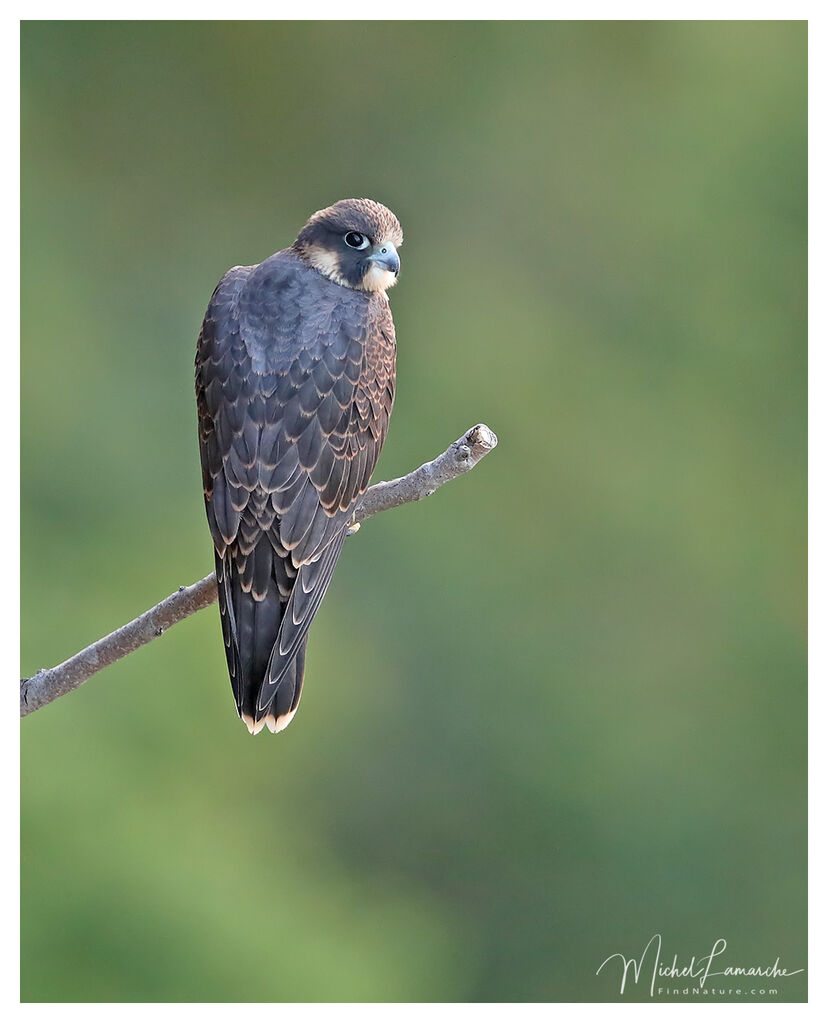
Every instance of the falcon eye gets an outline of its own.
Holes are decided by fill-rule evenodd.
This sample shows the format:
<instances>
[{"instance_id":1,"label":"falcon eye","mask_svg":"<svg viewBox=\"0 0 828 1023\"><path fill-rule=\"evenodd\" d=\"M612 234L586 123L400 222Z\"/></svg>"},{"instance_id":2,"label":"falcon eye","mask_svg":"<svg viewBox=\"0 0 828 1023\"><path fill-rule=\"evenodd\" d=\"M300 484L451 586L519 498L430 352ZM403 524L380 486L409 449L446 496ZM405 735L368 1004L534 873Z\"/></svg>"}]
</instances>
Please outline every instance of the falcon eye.
<instances>
[{"instance_id":1,"label":"falcon eye","mask_svg":"<svg viewBox=\"0 0 828 1023\"><path fill-rule=\"evenodd\" d=\"M369 242L368 238L363 234L356 232L348 232L344 237L345 242L349 247L360 250L365 248L368 246Z\"/></svg>"}]
</instances>

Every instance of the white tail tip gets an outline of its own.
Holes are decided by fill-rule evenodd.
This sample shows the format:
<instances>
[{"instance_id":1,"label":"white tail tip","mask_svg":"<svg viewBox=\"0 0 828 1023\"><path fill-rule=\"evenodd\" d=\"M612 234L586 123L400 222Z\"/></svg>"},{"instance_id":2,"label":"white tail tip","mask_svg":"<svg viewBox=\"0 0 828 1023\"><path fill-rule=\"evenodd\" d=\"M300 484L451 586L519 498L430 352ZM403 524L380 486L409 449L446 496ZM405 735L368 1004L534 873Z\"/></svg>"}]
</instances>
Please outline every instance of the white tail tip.
<instances>
[{"instance_id":1,"label":"white tail tip","mask_svg":"<svg viewBox=\"0 0 828 1023\"><path fill-rule=\"evenodd\" d=\"M296 712L297 707L288 713L276 718L272 715L267 716L264 720L271 733L275 734L285 729L290 723Z\"/></svg>"},{"instance_id":2,"label":"white tail tip","mask_svg":"<svg viewBox=\"0 0 828 1023\"><path fill-rule=\"evenodd\" d=\"M255 735L259 733L264 727L267 719L263 719L256 721L251 717L243 713L242 718L247 727L250 734Z\"/></svg>"},{"instance_id":3,"label":"white tail tip","mask_svg":"<svg viewBox=\"0 0 828 1023\"><path fill-rule=\"evenodd\" d=\"M272 713L257 721L249 715L243 714L242 718L251 735L257 735L266 726L271 733L275 734L282 731L288 726L295 715L297 707L292 711L277 718Z\"/></svg>"}]
</instances>

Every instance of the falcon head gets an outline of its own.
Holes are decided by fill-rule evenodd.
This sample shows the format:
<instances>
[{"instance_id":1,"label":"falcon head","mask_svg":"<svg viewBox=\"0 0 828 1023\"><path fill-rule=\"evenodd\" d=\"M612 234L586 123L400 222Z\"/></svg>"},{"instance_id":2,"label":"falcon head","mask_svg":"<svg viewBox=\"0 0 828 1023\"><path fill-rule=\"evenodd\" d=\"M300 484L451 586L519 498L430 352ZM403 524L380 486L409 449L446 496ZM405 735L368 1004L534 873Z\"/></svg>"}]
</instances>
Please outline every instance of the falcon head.
<instances>
[{"instance_id":1,"label":"falcon head","mask_svg":"<svg viewBox=\"0 0 828 1023\"><path fill-rule=\"evenodd\" d=\"M293 248L303 260L337 284L357 290L368 291L385 291L396 283L400 262L397 250L403 240L402 229L395 215L383 205L368 199L345 199L313 214L298 236Z\"/></svg>"}]
</instances>

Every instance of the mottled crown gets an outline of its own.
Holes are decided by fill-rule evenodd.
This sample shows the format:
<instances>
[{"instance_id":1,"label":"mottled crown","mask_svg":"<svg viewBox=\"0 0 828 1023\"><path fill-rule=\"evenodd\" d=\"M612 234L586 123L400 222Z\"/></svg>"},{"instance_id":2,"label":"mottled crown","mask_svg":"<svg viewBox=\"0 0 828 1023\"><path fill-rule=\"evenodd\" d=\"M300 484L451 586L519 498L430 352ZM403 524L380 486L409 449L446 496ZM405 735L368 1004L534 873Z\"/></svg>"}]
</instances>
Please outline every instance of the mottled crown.
<instances>
[{"instance_id":1,"label":"mottled crown","mask_svg":"<svg viewBox=\"0 0 828 1023\"><path fill-rule=\"evenodd\" d=\"M372 199L343 199L329 207L318 211L313 214L297 238L296 245L300 247L317 236L320 228L338 234L354 231L367 235L373 242L390 241L396 246L401 245L403 240L402 228L396 216L388 208Z\"/></svg>"}]
</instances>

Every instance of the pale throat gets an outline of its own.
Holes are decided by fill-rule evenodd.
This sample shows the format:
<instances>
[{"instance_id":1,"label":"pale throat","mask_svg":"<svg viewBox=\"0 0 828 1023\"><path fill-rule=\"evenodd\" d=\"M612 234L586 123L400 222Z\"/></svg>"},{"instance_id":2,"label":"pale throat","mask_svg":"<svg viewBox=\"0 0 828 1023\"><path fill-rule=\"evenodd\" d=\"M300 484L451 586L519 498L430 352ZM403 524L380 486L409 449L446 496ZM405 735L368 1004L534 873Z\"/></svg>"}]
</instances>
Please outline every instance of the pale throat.
<instances>
[{"instance_id":1,"label":"pale throat","mask_svg":"<svg viewBox=\"0 0 828 1023\"><path fill-rule=\"evenodd\" d=\"M377 265L372 265L364 275L360 283L355 285L345 279L340 272L337 255L331 251L314 246L309 246L303 249L303 254L308 263L325 276L341 286L349 287L353 290L372 291L385 291L397 283L397 276L390 271Z\"/></svg>"},{"instance_id":2,"label":"pale throat","mask_svg":"<svg viewBox=\"0 0 828 1023\"><path fill-rule=\"evenodd\" d=\"M371 291L385 291L397 283L397 275L388 270L377 265L373 265L363 277L361 289Z\"/></svg>"}]
</instances>

